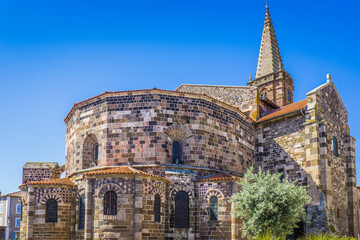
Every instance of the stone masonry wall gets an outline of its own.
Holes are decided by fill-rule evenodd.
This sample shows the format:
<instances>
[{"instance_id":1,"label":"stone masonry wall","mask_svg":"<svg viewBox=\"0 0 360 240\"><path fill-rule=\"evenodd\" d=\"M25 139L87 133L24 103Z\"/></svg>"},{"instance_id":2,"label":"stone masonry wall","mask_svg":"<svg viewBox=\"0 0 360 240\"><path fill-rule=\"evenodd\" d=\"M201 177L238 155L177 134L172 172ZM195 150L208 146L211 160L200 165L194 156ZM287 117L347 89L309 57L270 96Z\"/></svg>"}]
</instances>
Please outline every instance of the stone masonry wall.
<instances>
[{"instance_id":1,"label":"stone masonry wall","mask_svg":"<svg viewBox=\"0 0 360 240\"><path fill-rule=\"evenodd\" d=\"M99 143L99 166L134 164L171 164L172 141L181 139L182 149L182 160L185 165L222 169L236 172L246 170L253 162L253 127L250 122L238 113L214 103L202 99L159 94L145 94L143 95L132 95L109 97L79 108L71 117L67 123L67 135L66 172L70 175L73 171L81 169L83 143L86 137L91 134L95 135Z\"/></svg>"},{"instance_id":2,"label":"stone masonry wall","mask_svg":"<svg viewBox=\"0 0 360 240\"><path fill-rule=\"evenodd\" d=\"M240 108L244 112L248 112L250 116L256 115L257 107L257 89L254 87L236 86L223 86L201 85L197 85L183 84L177 88L176 91L185 92L190 92L194 93L205 94L212 97L236 107Z\"/></svg>"},{"instance_id":3,"label":"stone masonry wall","mask_svg":"<svg viewBox=\"0 0 360 240\"><path fill-rule=\"evenodd\" d=\"M298 180L298 185L306 185L310 180L304 169L306 166L304 147L304 141L305 133L303 124L305 120L303 116L300 113L290 117L285 120L284 119L277 121L266 122L258 125L256 129L255 148L256 146L255 155L255 164L256 168L261 167L266 171L269 170L273 173L277 173L283 171L285 176L292 180Z\"/></svg>"}]
</instances>

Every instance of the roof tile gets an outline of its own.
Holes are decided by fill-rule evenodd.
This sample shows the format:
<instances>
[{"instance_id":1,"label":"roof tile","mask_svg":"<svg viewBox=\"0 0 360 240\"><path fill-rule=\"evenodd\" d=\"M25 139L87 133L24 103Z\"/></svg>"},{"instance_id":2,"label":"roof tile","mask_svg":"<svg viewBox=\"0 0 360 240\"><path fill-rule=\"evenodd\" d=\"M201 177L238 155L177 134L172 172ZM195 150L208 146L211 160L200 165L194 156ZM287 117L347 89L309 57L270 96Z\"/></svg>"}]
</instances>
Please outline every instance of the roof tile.
<instances>
[{"instance_id":1,"label":"roof tile","mask_svg":"<svg viewBox=\"0 0 360 240\"><path fill-rule=\"evenodd\" d=\"M84 173L83 177L87 176L102 175L120 174L129 175L136 175L136 174L140 175L149 176L161 179L171 183L171 181L166 178L156 175L145 172L134 168L130 166L122 166L118 167L114 167L109 169L103 170L97 170L85 173Z\"/></svg>"},{"instance_id":2,"label":"roof tile","mask_svg":"<svg viewBox=\"0 0 360 240\"><path fill-rule=\"evenodd\" d=\"M287 105L277 109L271 111L266 115L262 117L256 121L257 123L283 115L293 112L294 112L303 108L307 105L307 99Z\"/></svg>"},{"instance_id":3,"label":"roof tile","mask_svg":"<svg viewBox=\"0 0 360 240\"><path fill-rule=\"evenodd\" d=\"M61 178L59 179L53 179L38 181L34 181L23 184L18 188L20 188L24 186L31 185L58 185L71 186L75 186L75 185L70 179L66 178Z\"/></svg>"}]
</instances>

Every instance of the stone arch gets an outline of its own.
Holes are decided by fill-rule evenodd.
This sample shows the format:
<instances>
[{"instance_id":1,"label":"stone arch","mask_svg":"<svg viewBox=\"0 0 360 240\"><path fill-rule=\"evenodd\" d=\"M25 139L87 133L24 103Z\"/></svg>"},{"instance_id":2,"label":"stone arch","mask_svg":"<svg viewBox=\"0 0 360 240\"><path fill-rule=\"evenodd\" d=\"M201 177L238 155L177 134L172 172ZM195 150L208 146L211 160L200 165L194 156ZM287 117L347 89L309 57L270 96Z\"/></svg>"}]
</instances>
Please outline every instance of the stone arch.
<instances>
[{"instance_id":1,"label":"stone arch","mask_svg":"<svg viewBox=\"0 0 360 240\"><path fill-rule=\"evenodd\" d=\"M267 98L268 96L267 97L268 89L266 88L264 88L260 90L259 93L259 98Z\"/></svg>"},{"instance_id":2,"label":"stone arch","mask_svg":"<svg viewBox=\"0 0 360 240\"><path fill-rule=\"evenodd\" d=\"M170 210L170 223L175 229L176 225L176 205L175 196L176 196L178 192L184 192L187 194L188 198L188 214L189 218L188 227L191 228L194 224L195 219L194 218L194 205L195 203L194 198L195 200L194 192L188 186L184 185L176 185L170 192L169 204Z\"/></svg>"},{"instance_id":3,"label":"stone arch","mask_svg":"<svg viewBox=\"0 0 360 240\"><path fill-rule=\"evenodd\" d=\"M119 196L123 195L123 191L121 187L118 185L114 183L110 183L103 185L98 191L96 195L98 196L96 197L103 198L105 193L105 192L110 191L115 191L118 196Z\"/></svg>"},{"instance_id":4,"label":"stone arch","mask_svg":"<svg viewBox=\"0 0 360 240\"><path fill-rule=\"evenodd\" d=\"M172 163L174 162L173 159L174 151L173 153L175 143L178 142L180 146L179 147L179 153L181 157L179 157L179 161L175 162L178 163L184 164L186 159L185 154L184 154L186 151L188 147L186 147L186 146L188 142L193 136L193 134L187 126L176 123L174 123L164 130L164 134L166 135L166 139L169 144L168 145L167 149Z\"/></svg>"},{"instance_id":5,"label":"stone arch","mask_svg":"<svg viewBox=\"0 0 360 240\"><path fill-rule=\"evenodd\" d=\"M150 192L151 195L154 196L157 194L161 197L161 200L163 203L166 199L166 197L163 191L158 187L154 187Z\"/></svg>"},{"instance_id":6,"label":"stone arch","mask_svg":"<svg viewBox=\"0 0 360 240\"><path fill-rule=\"evenodd\" d=\"M76 193L76 200L78 201L81 195L85 194L85 190L86 189L83 188L79 189Z\"/></svg>"},{"instance_id":7,"label":"stone arch","mask_svg":"<svg viewBox=\"0 0 360 240\"><path fill-rule=\"evenodd\" d=\"M94 131L89 131L86 135L82 145L82 169L84 169L94 167L98 165L99 157L99 146L100 146L98 138L93 132ZM97 154L94 153L97 152Z\"/></svg>"},{"instance_id":8,"label":"stone arch","mask_svg":"<svg viewBox=\"0 0 360 240\"><path fill-rule=\"evenodd\" d=\"M183 142L192 137L193 137L193 134L188 127L185 126L177 123L175 123L171 125L163 132L167 135L167 140L170 142L177 140Z\"/></svg>"},{"instance_id":9,"label":"stone arch","mask_svg":"<svg viewBox=\"0 0 360 240\"><path fill-rule=\"evenodd\" d=\"M55 199L58 203L63 203L63 201L62 197L55 193L49 193L45 195L41 198L40 202L43 204L46 204L47 200L51 199Z\"/></svg>"},{"instance_id":10,"label":"stone arch","mask_svg":"<svg viewBox=\"0 0 360 240\"><path fill-rule=\"evenodd\" d=\"M191 204L194 200L194 194L192 190L187 186L183 185L178 185L174 187L170 192L170 198L172 202L174 201L176 193L180 191L183 191L187 193L189 197L190 202Z\"/></svg>"},{"instance_id":11,"label":"stone arch","mask_svg":"<svg viewBox=\"0 0 360 240\"><path fill-rule=\"evenodd\" d=\"M219 200L220 199L224 198L224 195L220 190L216 189L210 189L205 193L204 198L209 204L210 199L212 196L216 196Z\"/></svg>"}]
</instances>

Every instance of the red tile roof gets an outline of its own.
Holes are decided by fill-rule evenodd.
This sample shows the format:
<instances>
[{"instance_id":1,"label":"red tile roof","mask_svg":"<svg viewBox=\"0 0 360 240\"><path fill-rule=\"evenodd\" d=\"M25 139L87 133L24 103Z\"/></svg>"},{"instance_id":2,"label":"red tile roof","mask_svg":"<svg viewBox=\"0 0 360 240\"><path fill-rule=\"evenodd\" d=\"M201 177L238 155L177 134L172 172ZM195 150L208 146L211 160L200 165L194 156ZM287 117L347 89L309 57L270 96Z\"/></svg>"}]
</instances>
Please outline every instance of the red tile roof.
<instances>
[{"instance_id":1,"label":"red tile roof","mask_svg":"<svg viewBox=\"0 0 360 240\"><path fill-rule=\"evenodd\" d=\"M120 174L129 175L136 175L136 174L140 175L149 176L161 179L171 183L171 181L166 178L156 175L145 172L134 168L130 166L122 166L118 167L114 167L109 169L101 170L96 170L89 172L83 174L83 179L85 176L104 175Z\"/></svg>"},{"instance_id":2,"label":"red tile roof","mask_svg":"<svg viewBox=\"0 0 360 240\"><path fill-rule=\"evenodd\" d=\"M200 179L195 180L195 182L204 182L221 181L237 180L241 179L240 177L235 175L224 173L220 173L213 175Z\"/></svg>"},{"instance_id":3,"label":"red tile roof","mask_svg":"<svg viewBox=\"0 0 360 240\"><path fill-rule=\"evenodd\" d=\"M51 179L47 180L37 181L30 182L23 184L20 186L18 187L20 188L24 186L33 185L54 185L71 186L71 187L76 185L69 179L67 178L61 178L59 179Z\"/></svg>"},{"instance_id":4,"label":"red tile roof","mask_svg":"<svg viewBox=\"0 0 360 240\"><path fill-rule=\"evenodd\" d=\"M301 101L293 103L271 111L266 115L257 120L256 123L257 123L274 118L280 116L297 111L304 108L307 104L307 99Z\"/></svg>"}]
</instances>

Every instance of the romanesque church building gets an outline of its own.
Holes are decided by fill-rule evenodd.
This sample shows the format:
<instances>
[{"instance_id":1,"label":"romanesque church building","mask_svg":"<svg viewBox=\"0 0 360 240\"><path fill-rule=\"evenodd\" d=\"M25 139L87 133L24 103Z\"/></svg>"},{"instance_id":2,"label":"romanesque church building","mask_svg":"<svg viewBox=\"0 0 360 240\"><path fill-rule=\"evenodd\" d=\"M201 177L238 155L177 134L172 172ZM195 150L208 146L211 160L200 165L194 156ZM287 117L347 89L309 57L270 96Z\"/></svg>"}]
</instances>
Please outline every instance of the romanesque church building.
<instances>
[{"instance_id":1,"label":"romanesque church building","mask_svg":"<svg viewBox=\"0 0 360 240\"><path fill-rule=\"evenodd\" d=\"M29 162L23 168L21 236L25 240L79 240L202 239L241 239L241 221L230 214L234 206L227 200L240 189L237 183L250 166L260 167L273 173L279 173L303 186L308 186L308 193L313 200L306 206L307 222L299 223L300 230L308 233L321 230L354 236L358 236L359 228L358 197L356 188L355 139L351 136L347 118L348 113L329 74L322 85L308 92L301 101L293 102L294 81L284 67L271 18L267 7L255 77L244 86L200 85L183 84L174 90L151 89L107 92L75 104L65 118L66 130L66 162L64 166L49 162Z\"/></svg>"}]
</instances>

